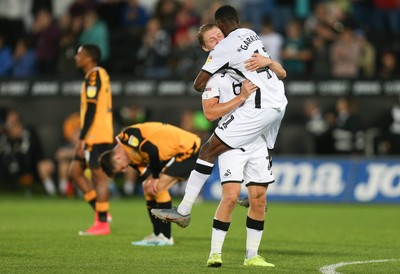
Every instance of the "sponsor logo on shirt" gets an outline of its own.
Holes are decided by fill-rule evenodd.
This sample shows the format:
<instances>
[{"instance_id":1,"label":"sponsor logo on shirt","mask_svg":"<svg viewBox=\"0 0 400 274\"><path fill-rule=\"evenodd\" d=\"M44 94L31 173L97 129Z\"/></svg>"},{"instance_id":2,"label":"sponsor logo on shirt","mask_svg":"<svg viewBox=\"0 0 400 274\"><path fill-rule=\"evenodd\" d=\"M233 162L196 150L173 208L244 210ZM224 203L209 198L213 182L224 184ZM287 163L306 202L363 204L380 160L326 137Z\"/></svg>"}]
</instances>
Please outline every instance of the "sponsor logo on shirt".
<instances>
[{"instance_id":1,"label":"sponsor logo on shirt","mask_svg":"<svg viewBox=\"0 0 400 274\"><path fill-rule=\"evenodd\" d=\"M95 86L90 86L88 87L87 88L87 97L90 98L94 98L96 96L97 92L97 87Z\"/></svg>"},{"instance_id":2,"label":"sponsor logo on shirt","mask_svg":"<svg viewBox=\"0 0 400 274\"><path fill-rule=\"evenodd\" d=\"M133 147L137 147L139 144L139 140L134 136L130 136L128 142L129 145Z\"/></svg>"}]
</instances>

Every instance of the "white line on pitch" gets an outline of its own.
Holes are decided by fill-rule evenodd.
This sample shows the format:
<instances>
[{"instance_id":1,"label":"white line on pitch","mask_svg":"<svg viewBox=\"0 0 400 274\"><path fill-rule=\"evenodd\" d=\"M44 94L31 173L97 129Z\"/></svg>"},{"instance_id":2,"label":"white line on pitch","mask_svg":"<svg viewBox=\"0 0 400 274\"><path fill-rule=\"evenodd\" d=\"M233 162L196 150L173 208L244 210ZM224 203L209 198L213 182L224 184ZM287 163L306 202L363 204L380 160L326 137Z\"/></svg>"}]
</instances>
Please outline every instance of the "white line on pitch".
<instances>
[{"instance_id":1,"label":"white line on pitch","mask_svg":"<svg viewBox=\"0 0 400 274\"><path fill-rule=\"evenodd\" d=\"M376 260L364 261L346 262L342 262L335 264L324 266L319 269L321 273L326 274L341 274L340 272L336 272L336 269L343 266L357 264L377 263L378 263L394 261L398 261L400 259L384 259L382 260Z\"/></svg>"}]
</instances>

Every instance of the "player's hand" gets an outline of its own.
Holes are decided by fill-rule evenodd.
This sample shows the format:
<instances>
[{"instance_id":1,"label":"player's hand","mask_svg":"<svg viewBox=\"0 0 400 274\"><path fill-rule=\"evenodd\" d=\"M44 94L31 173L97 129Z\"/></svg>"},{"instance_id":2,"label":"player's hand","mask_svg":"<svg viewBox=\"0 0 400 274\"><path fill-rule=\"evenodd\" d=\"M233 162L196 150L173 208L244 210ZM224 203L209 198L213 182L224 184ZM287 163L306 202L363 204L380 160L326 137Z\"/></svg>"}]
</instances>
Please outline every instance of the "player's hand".
<instances>
[{"instance_id":1,"label":"player's hand","mask_svg":"<svg viewBox=\"0 0 400 274\"><path fill-rule=\"evenodd\" d=\"M255 84L248 80L245 80L242 84L240 96L244 97L246 99L258 88Z\"/></svg>"},{"instance_id":2,"label":"player's hand","mask_svg":"<svg viewBox=\"0 0 400 274\"><path fill-rule=\"evenodd\" d=\"M251 58L245 61L245 66L246 70L251 71L255 71L258 69L263 68L269 66L273 63L272 59L264 56L258 53L254 53Z\"/></svg>"},{"instance_id":3,"label":"player's hand","mask_svg":"<svg viewBox=\"0 0 400 274\"><path fill-rule=\"evenodd\" d=\"M152 178L151 176L143 183L144 191L144 192L150 195L155 196L157 193L158 192L157 187L158 179Z\"/></svg>"},{"instance_id":4,"label":"player's hand","mask_svg":"<svg viewBox=\"0 0 400 274\"><path fill-rule=\"evenodd\" d=\"M81 159L85 158L84 150L85 146L85 142L82 140L80 140L77 146L76 151L76 155L81 158L83 158Z\"/></svg>"}]
</instances>

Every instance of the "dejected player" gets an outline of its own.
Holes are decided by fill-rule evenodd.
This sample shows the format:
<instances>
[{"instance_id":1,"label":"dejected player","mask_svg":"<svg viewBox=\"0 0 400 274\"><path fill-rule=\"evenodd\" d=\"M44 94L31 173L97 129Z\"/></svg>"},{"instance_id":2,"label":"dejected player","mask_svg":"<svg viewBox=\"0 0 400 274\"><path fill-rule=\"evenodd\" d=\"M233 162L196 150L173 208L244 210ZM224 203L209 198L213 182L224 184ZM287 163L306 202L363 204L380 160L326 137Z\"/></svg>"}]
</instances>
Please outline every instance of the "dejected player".
<instances>
[{"instance_id":1,"label":"dejected player","mask_svg":"<svg viewBox=\"0 0 400 274\"><path fill-rule=\"evenodd\" d=\"M93 225L88 230L78 232L80 236L91 235L106 235L110 233L110 229L108 221L109 215L109 194L108 183L109 179L100 167L98 160L100 154L111 148L114 140L112 109L112 94L109 76L105 69L98 66L101 55L100 49L95 45L87 44L80 47L75 56L76 65L85 72L85 76L81 91L81 103L80 110L81 126L80 139L76 149L76 154L75 158L70 165L69 174L72 179L84 194L85 199L95 211L95 220ZM87 166L90 169L93 183L83 174Z\"/></svg>"},{"instance_id":2,"label":"dejected player","mask_svg":"<svg viewBox=\"0 0 400 274\"><path fill-rule=\"evenodd\" d=\"M169 191L172 185L179 181L187 179L196 161L201 144L200 137L192 133L172 125L158 122L145 122L127 127L120 132L116 138L117 144L114 149L103 153L100 158L100 163L103 170L111 177L116 173L128 171L130 167L137 169L143 179L143 189L149 216L153 226L153 232L140 241L131 242L133 245L148 246L169 246L175 244L171 235L171 223L164 223L156 218L151 214L151 210L156 208L161 209L170 209L172 205L171 198Z\"/></svg>"}]
</instances>

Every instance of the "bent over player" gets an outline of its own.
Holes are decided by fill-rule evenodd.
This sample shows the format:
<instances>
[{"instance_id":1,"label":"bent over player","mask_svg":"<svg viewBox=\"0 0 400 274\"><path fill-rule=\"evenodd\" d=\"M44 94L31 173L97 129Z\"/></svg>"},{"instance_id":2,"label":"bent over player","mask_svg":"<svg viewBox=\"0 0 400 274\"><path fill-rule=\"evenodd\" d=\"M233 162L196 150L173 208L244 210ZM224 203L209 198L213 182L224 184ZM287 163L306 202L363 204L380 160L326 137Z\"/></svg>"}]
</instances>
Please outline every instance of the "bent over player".
<instances>
[{"instance_id":1,"label":"bent over player","mask_svg":"<svg viewBox=\"0 0 400 274\"><path fill-rule=\"evenodd\" d=\"M150 212L152 208L171 208L171 198L168 190L174 183L187 179L196 161L201 144L201 140L199 136L174 126L158 122L145 122L147 123L136 124L123 129L116 138L117 144L114 149L103 153L100 158L100 163L103 170L112 178L115 173L128 171L130 167L136 168L143 179L143 189L148 211L153 227L153 233L146 237L141 241L132 242L133 245L155 246L168 245L174 244L171 234L171 224L162 222L154 217Z\"/></svg>"},{"instance_id":2,"label":"bent over player","mask_svg":"<svg viewBox=\"0 0 400 274\"><path fill-rule=\"evenodd\" d=\"M85 199L95 211L95 220L93 225L88 230L78 232L80 236L89 235L105 235L110 233L110 228L108 223L109 197L108 183L109 179L99 166L98 159L100 154L112 147L114 134L113 130L112 107L112 94L109 76L105 69L97 66L101 56L100 50L96 45L87 44L80 47L75 56L76 65L85 72L85 77L81 91L81 101L80 112L81 126L80 139L76 149L76 156L70 165L69 172L70 177L84 194ZM83 174L87 166L90 169L92 178L94 184Z\"/></svg>"}]
</instances>

